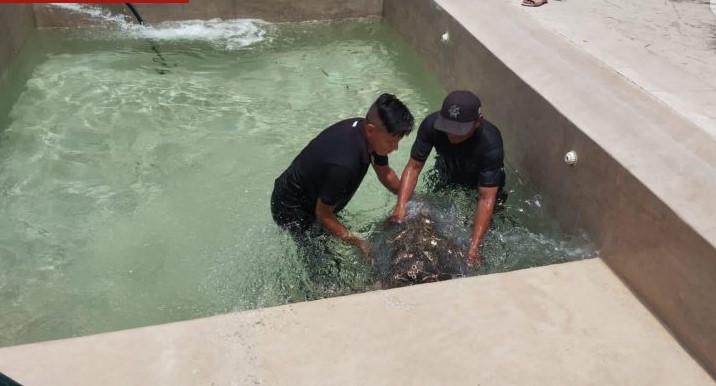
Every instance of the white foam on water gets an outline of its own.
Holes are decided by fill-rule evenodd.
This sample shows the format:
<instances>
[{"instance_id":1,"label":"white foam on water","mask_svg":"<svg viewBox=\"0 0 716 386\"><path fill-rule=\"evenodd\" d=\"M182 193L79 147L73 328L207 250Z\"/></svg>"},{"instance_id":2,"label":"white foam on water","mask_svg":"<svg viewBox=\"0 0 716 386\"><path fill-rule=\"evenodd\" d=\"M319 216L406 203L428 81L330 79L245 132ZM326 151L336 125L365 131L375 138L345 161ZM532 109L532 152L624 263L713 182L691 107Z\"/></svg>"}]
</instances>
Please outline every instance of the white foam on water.
<instances>
[{"instance_id":1,"label":"white foam on water","mask_svg":"<svg viewBox=\"0 0 716 386\"><path fill-rule=\"evenodd\" d=\"M119 33L120 37L137 39L148 38L160 41L199 41L206 42L223 49L234 50L249 46L267 39L267 33L271 25L263 20L255 19L244 19L224 20L220 19L202 20L193 20L153 24L145 19L145 26L137 24L127 16L113 14L106 10L96 6L76 3L51 3L48 5L72 12L84 14L94 19L104 21L116 26L118 30L113 32Z\"/></svg>"},{"instance_id":2,"label":"white foam on water","mask_svg":"<svg viewBox=\"0 0 716 386\"><path fill-rule=\"evenodd\" d=\"M105 9L99 7L86 4L76 3L50 3L47 5L54 7L63 9L71 12L84 14L96 19L103 20L115 24L123 29L129 29L133 27L133 24L126 19L124 15L115 15Z\"/></svg>"},{"instance_id":3,"label":"white foam on water","mask_svg":"<svg viewBox=\"0 0 716 386\"><path fill-rule=\"evenodd\" d=\"M163 23L155 26L132 30L136 37L146 37L158 40L181 41L204 41L222 46L230 50L241 48L260 42L266 39L269 24L261 20L251 19L224 20L218 19L205 20L195 20Z\"/></svg>"}]
</instances>

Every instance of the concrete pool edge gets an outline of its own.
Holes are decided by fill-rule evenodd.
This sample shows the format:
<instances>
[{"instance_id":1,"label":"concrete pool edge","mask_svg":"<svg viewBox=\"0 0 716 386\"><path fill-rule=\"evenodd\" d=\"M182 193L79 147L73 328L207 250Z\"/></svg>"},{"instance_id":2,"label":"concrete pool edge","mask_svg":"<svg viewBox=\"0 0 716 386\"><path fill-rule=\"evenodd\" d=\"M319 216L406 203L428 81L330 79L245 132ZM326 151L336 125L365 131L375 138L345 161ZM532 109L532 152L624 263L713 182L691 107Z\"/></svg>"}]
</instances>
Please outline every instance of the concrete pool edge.
<instances>
[{"instance_id":1,"label":"concrete pool edge","mask_svg":"<svg viewBox=\"0 0 716 386\"><path fill-rule=\"evenodd\" d=\"M419 0L407 5L401 1L385 0L384 17L423 58L447 88L471 88L482 96L487 116L502 128L510 158L546 197L551 210L566 230L584 229L595 241L607 263L674 333L677 337L712 373L716 373L716 308L712 299L716 289L715 209L702 205L716 195L713 182L713 158L706 161L688 150L689 133L674 154L666 154L663 144L673 142L672 133L665 133L659 126L699 129L663 106L627 80L536 23L520 7L495 0L476 3L462 0ZM564 152L575 149L584 162L572 168L563 163ZM451 39L446 43L440 39L447 30Z\"/></svg>"},{"instance_id":2,"label":"concrete pool edge","mask_svg":"<svg viewBox=\"0 0 716 386\"><path fill-rule=\"evenodd\" d=\"M0 370L23 384L88 384L119 385L140 383L183 385L206 384L556 384L638 384L661 385L678 384L711 385L713 380L676 342L599 258L512 272L301 303L97 335L0 349Z\"/></svg>"}]
</instances>

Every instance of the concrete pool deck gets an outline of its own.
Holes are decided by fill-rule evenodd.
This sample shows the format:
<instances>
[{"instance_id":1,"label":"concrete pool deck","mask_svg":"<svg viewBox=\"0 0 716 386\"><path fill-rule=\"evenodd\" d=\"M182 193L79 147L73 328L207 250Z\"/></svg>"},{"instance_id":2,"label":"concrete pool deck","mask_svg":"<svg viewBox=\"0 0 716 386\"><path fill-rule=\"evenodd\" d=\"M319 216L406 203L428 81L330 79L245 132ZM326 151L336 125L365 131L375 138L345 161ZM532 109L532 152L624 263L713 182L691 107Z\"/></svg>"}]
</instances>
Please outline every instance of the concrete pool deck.
<instances>
[{"instance_id":1,"label":"concrete pool deck","mask_svg":"<svg viewBox=\"0 0 716 386\"><path fill-rule=\"evenodd\" d=\"M545 385L554 384L577 385L714 385L713 380L679 345L599 258L576 262L387 291L379 291L104 334L0 349L0 368L7 375L26 385L242 385L246 384L287 385L415 385L440 384L463 385Z\"/></svg>"},{"instance_id":2,"label":"concrete pool deck","mask_svg":"<svg viewBox=\"0 0 716 386\"><path fill-rule=\"evenodd\" d=\"M711 7L708 1L683 1L673 0L655 1L646 6L642 2L601 0L585 1L568 1L552 0L546 7L522 8L545 28L557 33L567 39L577 47L613 69L651 95L663 102L666 108L677 112L706 132L712 141L716 141L716 0ZM504 0L518 6L518 1Z\"/></svg>"}]
</instances>

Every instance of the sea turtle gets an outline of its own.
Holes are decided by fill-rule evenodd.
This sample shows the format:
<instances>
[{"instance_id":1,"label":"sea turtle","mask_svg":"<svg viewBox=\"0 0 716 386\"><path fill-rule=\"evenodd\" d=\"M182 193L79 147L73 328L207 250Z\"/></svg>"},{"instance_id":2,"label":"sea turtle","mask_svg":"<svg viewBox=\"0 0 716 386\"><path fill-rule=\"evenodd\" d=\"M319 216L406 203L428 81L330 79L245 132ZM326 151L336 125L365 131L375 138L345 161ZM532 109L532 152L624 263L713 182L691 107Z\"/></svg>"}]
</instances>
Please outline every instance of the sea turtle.
<instances>
[{"instance_id":1,"label":"sea turtle","mask_svg":"<svg viewBox=\"0 0 716 386\"><path fill-rule=\"evenodd\" d=\"M458 276L462 276L466 271L465 255L462 249L448 238L438 232L435 225L427 210L422 210L414 216L409 218L400 224L389 224L384 231L390 234L385 241L389 262L385 262L381 275L382 287L389 288L446 280Z\"/></svg>"}]
</instances>

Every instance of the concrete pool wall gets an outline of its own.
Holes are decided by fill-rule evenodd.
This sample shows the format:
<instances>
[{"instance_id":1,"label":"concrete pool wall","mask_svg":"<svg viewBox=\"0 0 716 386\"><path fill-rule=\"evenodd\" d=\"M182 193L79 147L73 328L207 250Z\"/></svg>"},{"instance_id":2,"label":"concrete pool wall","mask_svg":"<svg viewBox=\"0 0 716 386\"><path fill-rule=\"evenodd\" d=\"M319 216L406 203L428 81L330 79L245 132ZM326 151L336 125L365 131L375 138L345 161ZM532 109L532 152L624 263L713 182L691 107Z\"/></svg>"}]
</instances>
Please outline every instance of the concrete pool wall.
<instances>
[{"instance_id":1,"label":"concrete pool wall","mask_svg":"<svg viewBox=\"0 0 716 386\"><path fill-rule=\"evenodd\" d=\"M294 1L280 0L248 1L214 0L209 2L203 1L177 5L139 3L134 5L147 23L175 20L206 19L219 18L223 19L254 18L274 22L301 21L323 19L339 19L382 15L383 0L316 0ZM38 27L68 27L86 25L93 22L85 17L77 14L70 14L61 9L40 5L34 7ZM102 5L114 14L130 14L124 4Z\"/></svg>"},{"instance_id":2,"label":"concrete pool wall","mask_svg":"<svg viewBox=\"0 0 716 386\"><path fill-rule=\"evenodd\" d=\"M653 99L611 69L605 68L558 36L545 33L510 3L500 0L471 1L465 0L387 0L343 1L319 0L300 2L278 0L237 4L229 1L196 2L185 5L137 5L144 18L152 22L175 19L252 17L273 21L287 21L381 15L419 53L447 89L464 88L476 90L483 100L485 115L502 129L510 162L520 168L528 183L544 194L546 204L568 233L585 230L601 251L601 257L682 343L713 375L716 371L716 209L711 203L716 195L713 185L716 157L699 129ZM86 19L44 6L6 5L0 6L0 29L4 28L0 45L0 75L4 73L34 27L73 27L87 23ZM562 162L565 152L576 149L580 160L574 167ZM450 35L447 43L440 40L445 31ZM125 12L120 5L114 11Z\"/></svg>"},{"instance_id":3,"label":"concrete pool wall","mask_svg":"<svg viewBox=\"0 0 716 386\"><path fill-rule=\"evenodd\" d=\"M564 39L540 29L523 13L505 1L417 0L409 3L396 0L385 0L384 17L423 58L447 89L464 88L476 90L482 97L486 116L502 128L508 157L527 177L528 183L544 194L546 203L565 231L583 229L597 245L604 260L672 331L681 342L715 374L716 370L716 209L711 203L716 194L713 183L716 160L700 129L668 109L615 72L575 49ZM568 150L576 150L580 159L575 166L568 166L562 159ZM447 31L450 37L447 43L441 38Z\"/></svg>"},{"instance_id":4,"label":"concrete pool wall","mask_svg":"<svg viewBox=\"0 0 716 386\"><path fill-rule=\"evenodd\" d=\"M26 45L29 36L36 27L32 4L2 4L0 8L0 127L4 127L9 110L18 96L17 90L23 89L17 83L24 83L32 68L16 71L13 79L5 76L12 65L23 67L23 63L19 63L16 59Z\"/></svg>"},{"instance_id":5,"label":"concrete pool wall","mask_svg":"<svg viewBox=\"0 0 716 386\"><path fill-rule=\"evenodd\" d=\"M32 4L4 4L0 10L0 42L0 77L3 75L10 64L24 46L30 32L35 29L35 22Z\"/></svg>"}]
</instances>

